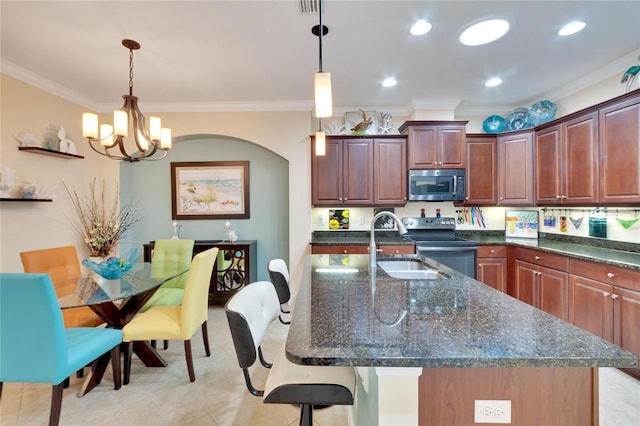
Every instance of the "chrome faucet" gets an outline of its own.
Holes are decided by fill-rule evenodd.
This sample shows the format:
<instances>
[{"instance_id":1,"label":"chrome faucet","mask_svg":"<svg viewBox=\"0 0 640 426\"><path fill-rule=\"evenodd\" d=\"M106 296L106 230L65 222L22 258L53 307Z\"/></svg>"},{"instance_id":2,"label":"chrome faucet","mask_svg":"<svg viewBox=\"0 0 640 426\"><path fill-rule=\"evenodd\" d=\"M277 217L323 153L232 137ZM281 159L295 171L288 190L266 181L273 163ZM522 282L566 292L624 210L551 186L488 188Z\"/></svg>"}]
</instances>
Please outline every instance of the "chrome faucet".
<instances>
[{"instance_id":1,"label":"chrome faucet","mask_svg":"<svg viewBox=\"0 0 640 426\"><path fill-rule=\"evenodd\" d=\"M377 250L375 240L375 232L374 227L377 219L384 216L388 216L392 218L396 223L400 235L407 233L407 230L398 217L394 213L387 211L381 211L374 216L371 222L369 251L370 257L370 268L377 268L376 256Z\"/></svg>"}]
</instances>

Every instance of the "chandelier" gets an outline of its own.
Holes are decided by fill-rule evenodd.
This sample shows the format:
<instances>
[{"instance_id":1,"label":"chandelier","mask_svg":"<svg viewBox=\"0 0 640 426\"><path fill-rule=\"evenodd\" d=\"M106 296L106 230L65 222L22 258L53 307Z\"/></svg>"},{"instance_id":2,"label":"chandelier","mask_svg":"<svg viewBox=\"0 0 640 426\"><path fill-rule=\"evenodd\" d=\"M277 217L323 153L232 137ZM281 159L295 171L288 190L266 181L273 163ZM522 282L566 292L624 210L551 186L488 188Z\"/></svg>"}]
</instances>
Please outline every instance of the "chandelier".
<instances>
[{"instance_id":1,"label":"chandelier","mask_svg":"<svg viewBox=\"0 0 640 426\"><path fill-rule=\"evenodd\" d=\"M113 125L101 124L98 132L98 116L93 113L83 113L83 137L87 138L90 146L94 151L109 158L129 162L137 162L143 160L159 160L165 157L171 148L171 129L161 127L160 117L150 117L148 128L144 116L138 106L138 97L133 96L133 51L140 49L140 44L134 40L124 39L121 44L129 50L129 95L123 95L124 104L120 110L114 111ZM138 152L128 153L125 147L125 138L129 136L130 122L131 124L132 135ZM153 157L159 149L163 153Z\"/></svg>"},{"instance_id":2,"label":"chandelier","mask_svg":"<svg viewBox=\"0 0 640 426\"><path fill-rule=\"evenodd\" d=\"M319 25L314 26L311 31L314 35L318 36L319 42L319 71L315 73L314 80L315 108L315 114L318 119L319 127L315 139L315 152L316 156L324 156L326 150L325 133L321 128L321 118L332 116L332 101L331 74L323 71L322 58L322 40L324 35L328 34L328 28L322 24L322 0L318 0Z\"/></svg>"}]
</instances>

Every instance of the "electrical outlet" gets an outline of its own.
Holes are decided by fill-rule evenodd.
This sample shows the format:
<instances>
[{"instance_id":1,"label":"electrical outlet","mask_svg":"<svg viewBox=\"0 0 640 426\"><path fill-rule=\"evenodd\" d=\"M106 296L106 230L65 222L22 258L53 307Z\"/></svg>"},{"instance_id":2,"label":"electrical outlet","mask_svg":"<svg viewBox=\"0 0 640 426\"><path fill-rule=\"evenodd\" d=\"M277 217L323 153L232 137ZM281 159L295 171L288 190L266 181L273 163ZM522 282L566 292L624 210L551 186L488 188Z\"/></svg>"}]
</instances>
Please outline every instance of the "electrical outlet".
<instances>
[{"instance_id":1,"label":"electrical outlet","mask_svg":"<svg viewBox=\"0 0 640 426\"><path fill-rule=\"evenodd\" d=\"M474 423L490 423L511 424L511 400L475 400L475 408Z\"/></svg>"}]
</instances>

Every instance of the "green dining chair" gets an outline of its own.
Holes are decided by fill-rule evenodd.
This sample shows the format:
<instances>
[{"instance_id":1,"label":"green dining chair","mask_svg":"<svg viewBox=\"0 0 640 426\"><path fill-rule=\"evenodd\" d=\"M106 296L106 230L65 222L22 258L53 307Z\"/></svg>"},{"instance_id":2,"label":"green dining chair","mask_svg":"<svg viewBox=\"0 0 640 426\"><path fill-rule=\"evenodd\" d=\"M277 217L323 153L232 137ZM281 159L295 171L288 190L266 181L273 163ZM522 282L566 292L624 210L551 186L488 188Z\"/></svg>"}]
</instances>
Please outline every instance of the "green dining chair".
<instances>
[{"instance_id":1,"label":"green dining chair","mask_svg":"<svg viewBox=\"0 0 640 426\"><path fill-rule=\"evenodd\" d=\"M193 255L193 250L195 241L192 239L162 239L155 241L152 259L152 264L154 276L159 277L174 275L176 272L188 269L191 263ZM187 274L183 274L170 280L162 285L153 295L142 308L139 312L144 312L155 306L176 306L181 304L184 292Z\"/></svg>"},{"instance_id":2,"label":"green dining chair","mask_svg":"<svg viewBox=\"0 0 640 426\"><path fill-rule=\"evenodd\" d=\"M191 338L200 326L202 332L206 356L210 356L207 328L208 312L208 293L211 276L218 251L218 248L211 248L196 255L193 259L186 280L182 302L180 306L156 306L137 316L123 328L123 339L127 347L124 357L124 385L129 383L132 348L131 342L135 341L158 340L184 340L185 355L190 381L195 381L191 344Z\"/></svg>"},{"instance_id":3,"label":"green dining chair","mask_svg":"<svg viewBox=\"0 0 640 426\"><path fill-rule=\"evenodd\" d=\"M51 383L53 386L49 422L49 426L59 424L65 378L110 351L113 372L114 386L117 391L121 386L120 353L119 346L122 341L122 330L108 328L84 327L65 328L61 311L51 279L48 274L34 273L0 273L0 398L2 393L2 383L9 382Z\"/></svg>"}]
</instances>

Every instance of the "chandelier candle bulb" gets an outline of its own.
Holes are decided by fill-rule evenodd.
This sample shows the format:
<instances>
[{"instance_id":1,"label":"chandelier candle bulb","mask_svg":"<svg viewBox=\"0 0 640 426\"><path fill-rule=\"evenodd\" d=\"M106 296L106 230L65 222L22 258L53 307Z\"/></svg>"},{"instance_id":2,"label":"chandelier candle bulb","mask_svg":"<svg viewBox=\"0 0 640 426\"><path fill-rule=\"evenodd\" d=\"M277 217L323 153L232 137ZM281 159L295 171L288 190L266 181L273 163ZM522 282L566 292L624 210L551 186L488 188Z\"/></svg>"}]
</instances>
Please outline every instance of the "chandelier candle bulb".
<instances>
[{"instance_id":1,"label":"chandelier candle bulb","mask_svg":"<svg viewBox=\"0 0 640 426\"><path fill-rule=\"evenodd\" d=\"M83 133L83 137L96 139L98 136L98 116L93 113L83 113L82 118L83 127L82 128Z\"/></svg>"},{"instance_id":2,"label":"chandelier candle bulb","mask_svg":"<svg viewBox=\"0 0 640 426\"><path fill-rule=\"evenodd\" d=\"M149 147L149 141L139 129L137 130L137 134L138 148L142 151L147 151Z\"/></svg>"},{"instance_id":3,"label":"chandelier candle bulb","mask_svg":"<svg viewBox=\"0 0 640 426\"><path fill-rule=\"evenodd\" d=\"M172 136L171 129L169 128L162 128L161 131L160 145L160 149L164 150L168 150L171 149L172 145Z\"/></svg>"},{"instance_id":4,"label":"chandelier candle bulb","mask_svg":"<svg viewBox=\"0 0 640 426\"><path fill-rule=\"evenodd\" d=\"M110 147L114 146L113 133L113 126L112 126L108 124L104 124L100 125L100 142L103 147Z\"/></svg>"},{"instance_id":5,"label":"chandelier candle bulb","mask_svg":"<svg viewBox=\"0 0 640 426\"><path fill-rule=\"evenodd\" d=\"M117 110L114 113L114 132L116 136L128 137L128 116L127 111Z\"/></svg>"},{"instance_id":6,"label":"chandelier candle bulb","mask_svg":"<svg viewBox=\"0 0 640 426\"><path fill-rule=\"evenodd\" d=\"M150 124L149 128L150 138L153 141L160 141L161 137L161 119L157 117L150 117Z\"/></svg>"}]
</instances>

